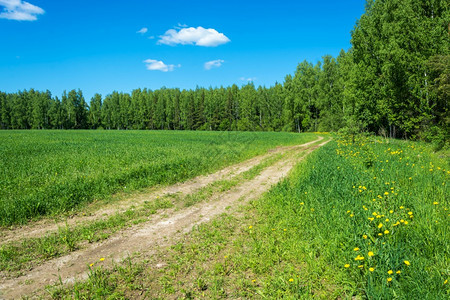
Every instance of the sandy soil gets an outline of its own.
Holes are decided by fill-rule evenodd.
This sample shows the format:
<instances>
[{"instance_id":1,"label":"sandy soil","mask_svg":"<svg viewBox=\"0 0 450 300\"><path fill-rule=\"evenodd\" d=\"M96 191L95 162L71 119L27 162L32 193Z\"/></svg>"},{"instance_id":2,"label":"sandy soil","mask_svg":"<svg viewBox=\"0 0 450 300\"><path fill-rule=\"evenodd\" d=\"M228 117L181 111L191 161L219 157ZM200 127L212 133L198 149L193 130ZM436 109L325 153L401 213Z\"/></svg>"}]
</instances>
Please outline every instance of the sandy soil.
<instances>
[{"instance_id":1,"label":"sandy soil","mask_svg":"<svg viewBox=\"0 0 450 300\"><path fill-rule=\"evenodd\" d=\"M244 172L257 164L267 157L279 153L283 154L283 158L265 169L253 179L242 182L230 190L220 193L216 193L211 199L188 208L153 215L151 221L126 229L99 243L89 244L88 248L82 249L44 263L18 278L8 279L0 279L0 299L15 299L28 295L39 295L46 286L60 282L69 283L86 278L89 264L94 263L106 266L123 260L135 252L151 254L158 248L173 244L192 230L193 226L206 222L225 212L232 213L237 206L259 197L289 173L293 166L307 155L299 156L302 152L306 155L327 142L312 146L310 145L318 142L321 138L312 142L297 146L289 147L280 147L266 154L226 168L212 174L195 178L186 182L160 189L149 194L122 201L117 205L104 208L87 217L77 216L69 220L73 224L77 224L98 218L110 215L158 196L173 193L189 194L217 180L228 178ZM17 228L9 232L3 232L5 238L9 241L26 237L38 236L58 228L58 224L43 221L28 227ZM106 258L103 262L98 261L102 257Z\"/></svg>"}]
</instances>

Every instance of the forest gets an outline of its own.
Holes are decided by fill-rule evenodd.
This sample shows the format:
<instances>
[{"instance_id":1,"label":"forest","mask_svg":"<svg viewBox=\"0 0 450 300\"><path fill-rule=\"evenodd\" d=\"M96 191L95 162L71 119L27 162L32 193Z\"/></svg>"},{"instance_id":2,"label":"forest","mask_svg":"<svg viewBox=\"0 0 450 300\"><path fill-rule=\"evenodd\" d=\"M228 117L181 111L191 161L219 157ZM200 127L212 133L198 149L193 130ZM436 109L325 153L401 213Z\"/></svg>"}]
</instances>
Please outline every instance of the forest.
<instances>
[{"instance_id":1,"label":"forest","mask_svg":"<svg viewBox=\"0 0 450 300\"><path fill-rule=\"evenodd\" d=\"M450 91L450 13L448 0L397 0L381 1L367 1L365 12L356 23L351 35L351 48L346 51L342 50L336 58L326 54L317 64L306 61L299 63L293 75L287 75L282 83L276 83L271 87L256 86L251 82L243 86L215 87L184 90L163 87L157 90L136 88L131 94L115 91L105 96L96 93L87 103L81 90L72 90L63 93L61 97L53 96L50 91L23 90L16 93L0 92L0 129L120 129L283 131L297 132L314 131L332 131L369 132L389 137L432 141L444 146L449 140L449 125L448 102Z\"/></svg>"}]
</instances>

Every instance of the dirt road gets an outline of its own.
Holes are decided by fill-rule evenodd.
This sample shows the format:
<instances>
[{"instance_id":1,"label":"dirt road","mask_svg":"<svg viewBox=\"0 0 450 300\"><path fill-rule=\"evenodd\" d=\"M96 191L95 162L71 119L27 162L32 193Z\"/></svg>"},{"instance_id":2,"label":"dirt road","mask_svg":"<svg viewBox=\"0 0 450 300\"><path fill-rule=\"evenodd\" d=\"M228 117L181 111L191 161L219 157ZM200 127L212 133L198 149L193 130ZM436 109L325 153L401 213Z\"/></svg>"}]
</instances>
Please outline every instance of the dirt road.
<instances>
[{"instance_id":1,"label":"dirt road","mask_svg":"<svg viewBox=\"0 0 450 300\"><path fill-rule=\"evenodd\" d=\"M148 222L125 229L102 242L91 244L86 248L71 253L65 256L54 259L37 266L25 275L17 278L0 280L0 299L15 299L28 295L40 294L45 286L61 281L65 283L70 283L87 277L87 266L93 262L98 262L100 257L106 259L100 263L106 267L115 262L119 262L136 252L150 254L158 248L173 244L196 225L210 220L216 216L225 212L231 212L238 206L252 199L256 199L287 175L294 165L315 149L325 144L321 137L315 141L301 145L290 147L279 147L266 154L227 168L206 176L201 176L185 182L154 191L150 194L124 200L117 204L96 211L88 217L79 216L67 221L74 225L105 217L133 206L139 205L150 198L171 193L181 193L187 195L218 180L232 178L250 169L268 157L279 153L283 157L264 169L254 178L240 183L229 190L214 193L212 197L207 200L190 207L178 210L168 210L157 213ZM12 232L3 232L2 243L26 237L36 237L58 229L58 224L43 221L31 228L19 228Z\"/></svg>"}]
</instances>

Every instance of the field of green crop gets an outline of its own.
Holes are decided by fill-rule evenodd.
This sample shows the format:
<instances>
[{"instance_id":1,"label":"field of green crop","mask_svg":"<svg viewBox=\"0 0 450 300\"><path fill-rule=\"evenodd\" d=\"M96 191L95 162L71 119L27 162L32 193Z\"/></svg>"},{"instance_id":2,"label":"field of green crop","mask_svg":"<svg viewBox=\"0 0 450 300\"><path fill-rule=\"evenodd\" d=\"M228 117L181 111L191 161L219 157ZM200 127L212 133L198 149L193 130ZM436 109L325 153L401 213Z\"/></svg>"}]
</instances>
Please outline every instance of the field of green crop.
<instances>
[{"instance_id":1,"label":"field of green crop","mask_svg":"<svg viewBox=\"0 0 450 300\"><path fill-rule=\"evenodd\" d=\"M212 171L261 153L278 145L287 145L303 143L315 139L313 134L272 133L267 132L255 133L221 132L113 131L0 131L0 226L23 223L40 216L66 212L97 199L107 198L114 193L134 190L161 184L169 184Z\"/></svg>"},{"instance_id":2,"label":"field of green crop","mask_svg":"<svg viewBox=\"0 0 450 300\"><path fill-rule=\"evenodd\" d=\"M263 197L247 206L244 214L222 216L193 230L188 239L177 244L152 261L115 265L113 269L92 268L87 281L77 283L73 289L59 290L59 296L82 295L89 297L113 294L118 298L144 294L149 297L222 298L243 298L334 299L338 298L375 299L448 299L449 289L450 241L449 228L449 183L450 173L448 159L432 153L430 145L394 140L372 138L358 138L354 144L349 140L338 138L311 154L306 161L299 164L293 174ZM167 265L162 269L154 272L150 266L163 259Z\"/></svg>"}]
</instances>

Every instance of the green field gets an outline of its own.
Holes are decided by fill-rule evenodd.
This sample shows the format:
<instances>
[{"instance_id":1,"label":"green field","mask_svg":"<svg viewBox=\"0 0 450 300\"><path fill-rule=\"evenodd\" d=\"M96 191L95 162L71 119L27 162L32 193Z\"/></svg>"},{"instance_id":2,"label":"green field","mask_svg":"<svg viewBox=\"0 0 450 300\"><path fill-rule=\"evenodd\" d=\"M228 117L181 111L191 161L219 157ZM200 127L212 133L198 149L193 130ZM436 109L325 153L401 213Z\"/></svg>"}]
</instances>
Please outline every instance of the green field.
<instances>
[{"instance_id":1,"label":"green field","mask_svg":"<svg viewBox=\"0 0 450 300\"><path fill-rule=\"evenodd\" d=\"M188 238L147 261L114 265L113 269L91 268L88 281L78 282L73 288L56 290L54 298L78 297L99 297L110 295L114 298L132 298L139 295L160 299L170 297L193 298L264 298L311 299L448 299L449 289L450 242L449 229L449 164L444 155L433 154L430 145L394 140L384 140L373 138L358 138L354 144L348 139L337 139L318 150L297 166L289 178L276 186L262 198L245 206L243 214L233 215L225 214L195 229ZM162 260L166 262L166 266L155 272L150 266Z\"/></svg>"},{"instance_id":2,"label":"green field","mask_svg":"<svg viewBox=\"0 0 450 300\"><path fill-rule=\"evenodd\" d=\"M266 132L262 133L165 131L0 131L0 226L24 223L36 217L70 211L95 199L105 199L115 193L131 191L160 184L165 185L206 173L259 154L279 145L300 144L317 138L312 134L274 133Z\"/></svg>"}]
</instances>

